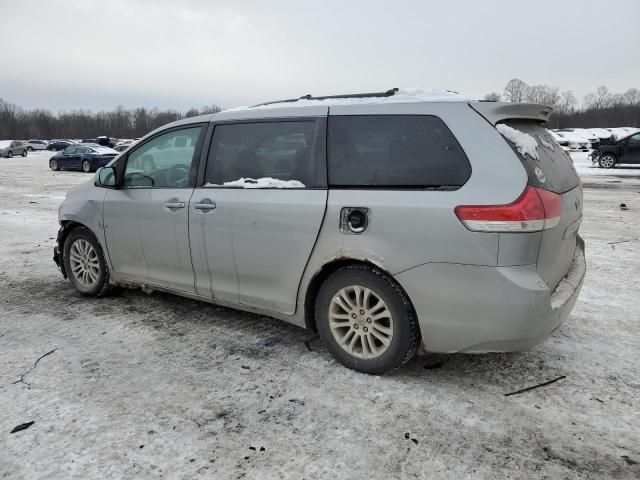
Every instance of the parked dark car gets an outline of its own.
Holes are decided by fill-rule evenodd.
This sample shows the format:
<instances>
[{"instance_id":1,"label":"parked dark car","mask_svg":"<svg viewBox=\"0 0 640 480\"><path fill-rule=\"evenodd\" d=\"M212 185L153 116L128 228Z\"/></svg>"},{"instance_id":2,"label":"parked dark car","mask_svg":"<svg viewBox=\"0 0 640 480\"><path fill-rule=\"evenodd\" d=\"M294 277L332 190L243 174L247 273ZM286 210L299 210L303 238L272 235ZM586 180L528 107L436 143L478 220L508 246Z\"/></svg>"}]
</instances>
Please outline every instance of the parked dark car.
<instances>
[{"instance_id":1,"label":"parked dark car","mask_svg":"<svg viewBox=\"0 0 640 480\"><path fill-rule=\"evenodd\" d=\"M99 136L96 141L99 145L112 148L118 143L118 139L112 137L104 136Z\"/></svg>"},{"instance_id":2,"label":"parked dark car","mask_svg":"<svg viewBox=\"0 0 640 480\"><path fill-rule=\"evenodd\" d=\"M597 164L602 168L611 168L620 163L631 164L640 164L640 132L638 132L611 142L608 144L602 144L592 152L591 157L593 164Z\"/></svg>"},{"instance_id":3,"label":"parked dark car","mask_svg":"<svg viewBox=\"0 0 640 480\"><path fill-rule=\"evenodd\" d=\"M0 142L0 157L6 157L10 158L14 156L19 155L26 157L28 153L27 146L22 141L14 140L4 140Z\"/></svg>"},{"instance_id":4,"label":"parked dark car","mask_svg":"<svg viewBox=\"0 0 640 480\"><path fill-rule=\"evenodd\" d=\"M80 145L71 145L58 153L50 159L49 164L50 168L55 171L62 170L78 170L86 172L91 172L108 164L118 153L110 148L97 145L88 146Z\"/></svg>"},{"instance_id":5,"label":"parked dark car","mask_svg":"<svg viewBox=\"0 0 640 480\"><path fill-rule=\"evenodd\" d=\"M69 146L72 145L76 145L76 143L70 140L65 140L57 139L55 140L51 140L48 145L47 148L48 150L57 151L63 150Z\"/></svg>"}]
</instances>

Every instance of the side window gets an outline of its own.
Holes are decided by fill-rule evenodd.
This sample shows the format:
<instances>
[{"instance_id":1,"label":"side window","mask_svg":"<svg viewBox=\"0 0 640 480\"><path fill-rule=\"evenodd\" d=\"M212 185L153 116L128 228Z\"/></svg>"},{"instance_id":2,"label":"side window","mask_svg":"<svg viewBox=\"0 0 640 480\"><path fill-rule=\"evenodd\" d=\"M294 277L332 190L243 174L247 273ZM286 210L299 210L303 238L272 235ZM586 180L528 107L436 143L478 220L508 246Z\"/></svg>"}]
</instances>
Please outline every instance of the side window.
<instances>
[{"instance_id":1,"label":"side window","mask_svg":"<svg viewBox=\"0 0 640 480\"><path fill-rule=\"evenodd\" d=\"M63 153L66 155L75 154L77 150L77 147L69 146L68 146L64 149Z\"/></svg>"},{"instance_id":2,"label":"side window","mask_svg":"<svg viewBox=\"0 0 640 480\"><path fill-rule=\"evenodd\" d=\"M640 144L640 134L636 134L632 136L631 136L629 140L629 143L634 144Z\"/></svg>"},{"instance_id":3,"label":"side window","mask_svg":"<svg viewBox=\"0 0 640 480\"><path fill-rule=\"evenodd\" d=\"M130 187L180 188L187 186L194 153L203 128L200 126L171 131L153 138L139 147L129 155L125 169L124 180L124 185Z\"/></svg>"},{"instance_id":4,"label":"side window","mask_svg":"<svg viewBox=\"0 0 640 480\"><path fill-rule=\"evenodd\" d=\"M316 120L307 121L289 121L216 125L207 164L205 184L208 186L240 187L247 188L306 188L318 186L315 157Z\"/></svg>"},{"instance_id":5,"label":"side window","mask_svg":"<svg viewBox=\"0 0 640 480\"><path fill-rule=\"evenodd\" d=\"M328 155L329 185L337 187L388 188L416 188L443 187L454 189L463 185L470 177L471 167L464 152L449 129L438 117L427 115L370 115L366 116L339 116L329 117L328 132Z\"/></svg>"}]
</instances>

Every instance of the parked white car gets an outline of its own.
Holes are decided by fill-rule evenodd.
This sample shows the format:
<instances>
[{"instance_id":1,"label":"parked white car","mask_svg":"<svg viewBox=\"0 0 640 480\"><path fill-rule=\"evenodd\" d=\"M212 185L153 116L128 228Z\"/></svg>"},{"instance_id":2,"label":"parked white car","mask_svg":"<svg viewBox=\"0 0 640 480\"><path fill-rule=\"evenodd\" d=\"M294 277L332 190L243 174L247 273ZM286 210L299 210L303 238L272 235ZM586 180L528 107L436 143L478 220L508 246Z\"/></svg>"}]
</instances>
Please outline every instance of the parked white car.
<instances>
[{"instance_id":1,"label":"parked white car","mask_svg":"<svg viewBox=\"0 0 640 480\"><path fill-rule=\"evenodd\" d=\"M572 131L566 131L568 130L561 131L557 130L553 130L553 135L561 138L561 139L566 141L569 151L589 151L591 148L591 142L582 136Z\"/></svg>"},{"instance_id":2,"label":"parked white car","mask_svg":"<svg viewBox=\"0 0 640 480\"><path fill-rule=\"evenodd\" d=\"M48 145L48 142L43 140L32 139L25 142L24 143L27 147L28 152L29 151L40 150L46 150Z\"/></svg>"}]
</instances>

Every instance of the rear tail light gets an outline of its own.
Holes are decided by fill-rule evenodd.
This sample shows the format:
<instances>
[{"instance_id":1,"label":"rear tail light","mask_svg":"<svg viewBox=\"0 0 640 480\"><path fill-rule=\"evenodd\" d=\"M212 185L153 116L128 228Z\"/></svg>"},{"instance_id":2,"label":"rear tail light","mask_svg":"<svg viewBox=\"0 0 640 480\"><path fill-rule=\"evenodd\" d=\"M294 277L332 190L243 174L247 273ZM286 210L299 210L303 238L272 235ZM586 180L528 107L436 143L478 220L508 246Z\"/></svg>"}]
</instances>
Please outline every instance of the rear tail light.
<instances>
[{"instance_id":1,"label":"rear tail light","mask_svg":"<svg viewBox=\"0 0 640 480\"><path fill-rule=\"evenodd\" d=\"M533 232L545 230L555 227L559 223L563 208L562 196L543 189L527 186L522 194L515 202L505 205L473 206L459 206L455 208L456 215L469 230L481 232Z\"/></svg>"}]
</instances>

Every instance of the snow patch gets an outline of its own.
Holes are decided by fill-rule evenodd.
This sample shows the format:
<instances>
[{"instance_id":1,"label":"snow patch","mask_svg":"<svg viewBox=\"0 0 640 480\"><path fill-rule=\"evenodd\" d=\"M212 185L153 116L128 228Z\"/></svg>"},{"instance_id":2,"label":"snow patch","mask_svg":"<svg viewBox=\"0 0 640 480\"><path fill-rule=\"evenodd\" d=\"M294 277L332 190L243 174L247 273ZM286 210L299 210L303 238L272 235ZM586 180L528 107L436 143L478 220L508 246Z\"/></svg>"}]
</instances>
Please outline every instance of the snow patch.
<instances>
[{"instance_id":1,"label":"snow patch","mask_svg":"<svg viewBox=\"0 0 640 480\"><path fill-rule=\"evenodd\" d=\"M236 107L224 110L222 112L229 112L247 110L293 107L316 106L347 105L375 104L390 103L434 102L466 102L470 100L463 95L452 91L426 91L416 88L404 88L395 93L394 95L386 97L339 98L329 98L320 100L308 99L301 99L297 101L272 103L267 105L247 106Z\"/></svg>"},{"instance_id":2,"label":"snow patch","mask_svg":"<svg viewBox=\"0 0 640 480\"><path fill-rule=\"evenodd\" d=\"M264 177L256 179L243 177L237 180L223 183L222 187L238 187L250 189L267 188L277 188L281 189L296 188L305 188L305 185L301 182L297 180L284 180L268 177ZM214 184L208 183L204 186L221 186Z\"/></svg>"},{"instance_id":3,"label":"snow patch","mask_svg":"<svg viewBox=\"0 0 640 480\"><path fill-rule=\"evenodd\" d=\"M496 128L505 138L514 143L518 151L523 155L527 154L537 160L539 157L537 151L538 144L534 137L526 133L511 127L505 124L497 124Z\"/></svg>"}]
</instances>

